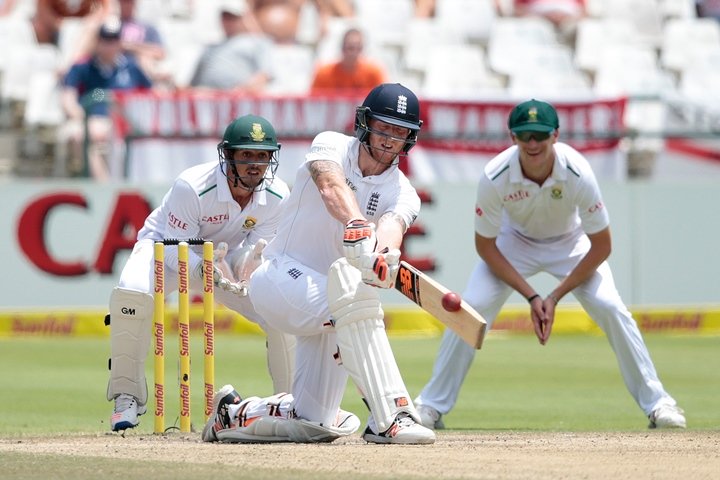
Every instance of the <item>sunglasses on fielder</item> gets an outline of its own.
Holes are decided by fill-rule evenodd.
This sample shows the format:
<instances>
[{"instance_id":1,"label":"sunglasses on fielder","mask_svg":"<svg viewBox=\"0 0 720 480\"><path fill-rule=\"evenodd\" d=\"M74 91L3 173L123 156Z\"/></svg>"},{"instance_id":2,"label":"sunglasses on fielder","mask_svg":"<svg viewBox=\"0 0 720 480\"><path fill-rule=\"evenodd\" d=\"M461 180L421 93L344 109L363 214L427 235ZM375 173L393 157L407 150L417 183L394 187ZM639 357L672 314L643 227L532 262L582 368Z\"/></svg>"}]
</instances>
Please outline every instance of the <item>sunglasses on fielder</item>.
<instances>
[{"instance_id":1,"label":"sunglasses on fielder","mask_svg":"<svg viewBox=\"0 0 720 480\"><path fill-rule=\"evenodd\" d=\"M522 131L524 132L520 132L514 133L516 139L521 142L526 143L533 139L538 142L546 141L551 136L553 132Z\"/></svg>"}]
</instances>

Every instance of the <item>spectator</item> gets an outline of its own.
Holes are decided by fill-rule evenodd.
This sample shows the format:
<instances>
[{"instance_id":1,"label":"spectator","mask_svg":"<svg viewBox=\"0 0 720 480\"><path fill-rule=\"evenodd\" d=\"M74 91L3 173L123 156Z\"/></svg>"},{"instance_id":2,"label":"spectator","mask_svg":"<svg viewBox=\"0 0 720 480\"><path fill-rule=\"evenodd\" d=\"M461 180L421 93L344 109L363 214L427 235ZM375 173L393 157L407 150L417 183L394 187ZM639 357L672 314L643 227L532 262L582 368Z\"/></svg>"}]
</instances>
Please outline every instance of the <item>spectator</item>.
<instances>
[{"instance_id":1,"label":"spectator","mask_svg":"<svg viewBox=\"0 0 720 480\"><path fill-rule=\"evenodd\" d=\"M696 0L695 5L697 17L702 18L714 18L720 22L720 0Z\"/></svg>"},{"instance_id":2,"label":"spectator","mask_svg":"<svg viewBox=\"0 0 720 480\"><path fill-rule=\"evenodd\" d=\"M587 15L585 0L514 0L514 15L518 17L532 16L536 16L544 18L550 21L554 26L563 41L568 44L573 44L578 22Z\"/></svg>"},{"instance_id":3,"label":"spectator","mask_svg":"<svg viewBox=\"0 0 720 480\"><path fill-rule=\"evenodd\" d=\"M316 70L311 87L311 93L346 92L360 92L364 94L375 86L384 82L386 75L382 68L362 55L364 48L364 41L362 32L355 28L351 28L343 36L341 57L339 61L319 66Z\"/></svg>"},{"instance_id":4,"label":"spectator","mask_svg":"<svg viewBox=\"0 0 720 480\"><path fill-rule=\"evenodd\" d=\"M221 22L226 38L223 42L208 47L202 54L190 83L194 87L202 87L252 93L258 93L265 89L271 77L272 59L273 41L265 35L254 31L251 25L252 17L246 18L248 8L244 0L225 1L220 10Z\"/></svg>"},{"instance_id":5,"label":"spectator","mask_svg":"<svg viewBox=\"0 0 720 480\"><path fill-rule=\"evenodd\" d=\"M5 16L6 16L12 13L15 7L16 1L17 0L0 0L0 17Z\"/></svg>"},{"instance_id":6,"label":"spectator","mask_svg":"<svg viewBox=\"0 0 720 480\"><path fill-rule=\"evenodd\" d=\"M435 13L436 5L436 0L415 0L415 16L419 18L430 18L434 17Z\"/></svg>"},{"instance_id":7,"label":"spectator","mask_svg":"<svg viewBox=\"0 0 720 480\"><path fill-rule=\"evenodd\" d=\"M37 0L35 15L33 16L32 21L38 43L48 43L59 46L61 26L65 18L84 18L85 28L71 55L70 61L75 62L90 54L97 30L110 11L111 0Z\"/></svg>"},{"instance_id":8,"label":"spectator","mask_svg":"<svg viewBox=\"0 0 720 480\"><path fill-rule=\"evenodd\" d=\"M119 13L121 24L121 43L125 54L136 61L150 78L156 78L157 65L165 56L165 50L159 33L155 26L137 19L135 14L136 0L119 0Z\"/></svg>"},{"instance_id":9,"label":"spectator","mask_svg":"<svg viewBox=\"0 0 720 480\"><path fill-rule=\"evenodd\" d=\"M307 0L248 0L249 10L254 19L258 28L272 38L275 43L282 44L291 44L297 42L297 36L300 25L303 8ZM352 17L354 12L351 0L312 0L318 14L320 35L324 35L328 18L333 17Z\"/></svg>"},{"instance_id":10,"label":"spectator","mask_svg":"<svg viewBox=\"0 0 720 480\"><path fill-rule=\"evenodd\" d=\"M99 28L94 53L88 60L74 64L64 78L61 102L69 121L65 132L69 143L71 155L76 159L82 158L83 152L84 134L88 134L87 157L89 171L92 177L100 181L107 181L110 177L107 161L110 148L111 121L109 117L109 108L106 102L82 105L89 99L88 95L97 89L108 90L143 88L151 88L151 81L134 61L123 54L120 40L121 29L119 20L115 19L105 23ZM87 130L85 130L84 120L87 120Z\"/></svg>"}]
</instances>

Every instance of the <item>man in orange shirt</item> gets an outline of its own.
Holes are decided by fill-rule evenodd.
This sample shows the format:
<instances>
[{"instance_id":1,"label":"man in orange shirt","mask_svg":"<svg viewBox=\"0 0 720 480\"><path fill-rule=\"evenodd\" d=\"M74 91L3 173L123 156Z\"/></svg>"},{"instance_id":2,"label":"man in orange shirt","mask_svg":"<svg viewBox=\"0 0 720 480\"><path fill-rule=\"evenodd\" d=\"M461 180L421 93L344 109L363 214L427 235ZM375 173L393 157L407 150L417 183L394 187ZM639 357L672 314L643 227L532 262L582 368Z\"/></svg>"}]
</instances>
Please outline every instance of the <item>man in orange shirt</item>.
<instances>
[{"instance_id":1,"label":"man in orange shirt","mask_svg":"<svg viewBox=\"0 0 720 480\"><path fill-rule=\"evenodd\" d=\"M343 35L342 50L342 57L340 61L318 66L311 87L311 93L326 93L359 92L363 95L376 86L386 81L386 75L384 69L379 65L366 58L362 54L364 46L363 35L361 31L355 28L351 28Z\"/></svg>"}]
</instances>

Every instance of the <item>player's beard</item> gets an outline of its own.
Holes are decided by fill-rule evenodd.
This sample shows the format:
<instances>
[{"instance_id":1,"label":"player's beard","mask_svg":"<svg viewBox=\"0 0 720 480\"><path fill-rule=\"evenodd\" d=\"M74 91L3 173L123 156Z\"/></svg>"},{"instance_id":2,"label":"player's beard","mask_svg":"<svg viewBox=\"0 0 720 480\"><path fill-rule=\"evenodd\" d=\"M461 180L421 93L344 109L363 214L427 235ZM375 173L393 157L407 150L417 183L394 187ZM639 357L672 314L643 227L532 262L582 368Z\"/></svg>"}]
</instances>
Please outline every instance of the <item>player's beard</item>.
<instances>
[{"instance_id":1,"label":"player's beard","mask_svg":"<svg viewBox=\"0 0 720 480\"><path fill-rule=\"evenodd\" d=\"M252 175L240 176L236 166L232 164L228 164L228 170L226 173L227 178L232 184L234 188L241 188L248 191L253 192L264 182L264 175ZM246 180L256 180L254 186Z\"/></svg>"}]
</instances>

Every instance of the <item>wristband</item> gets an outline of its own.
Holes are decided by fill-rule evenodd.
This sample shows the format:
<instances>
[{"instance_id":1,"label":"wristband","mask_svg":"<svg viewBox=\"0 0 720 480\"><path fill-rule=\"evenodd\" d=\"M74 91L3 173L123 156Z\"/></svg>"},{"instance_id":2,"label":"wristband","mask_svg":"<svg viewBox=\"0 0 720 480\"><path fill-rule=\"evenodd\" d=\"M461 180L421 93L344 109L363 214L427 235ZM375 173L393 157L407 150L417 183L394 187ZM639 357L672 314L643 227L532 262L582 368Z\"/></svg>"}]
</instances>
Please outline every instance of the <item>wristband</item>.
<instances>
[{"instance_id":1,"label":"wristband","mask_svg":"<svg viewBox=\"0 0 720 480\"><path fill-rule=\"evenodd\" d=\"M539 297L540 297L540 295L536 293L537 294L532 295L529 297L527 297L527 299L528 303L532 303L533 300Z\"/></svg>"},{"instance_id":2,"label":"wristband","mask_svg":"<svg viewBox=\"0 0 720 480\"><path fill-rule=\"evenodd\" d=\"M556 306L559 302L559 300L553 295L551 294L547 297L553 300Z\"/></svg>"}]
</instances>

